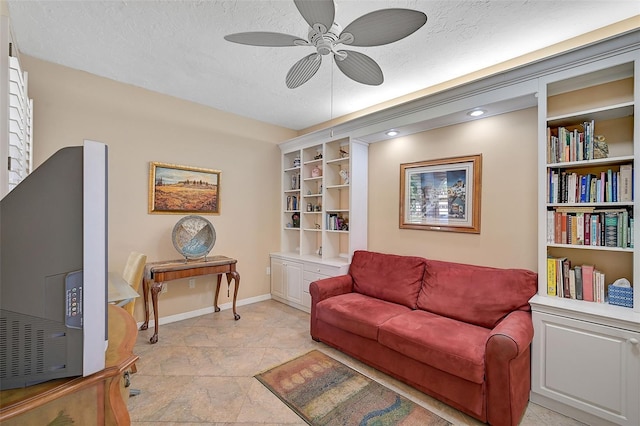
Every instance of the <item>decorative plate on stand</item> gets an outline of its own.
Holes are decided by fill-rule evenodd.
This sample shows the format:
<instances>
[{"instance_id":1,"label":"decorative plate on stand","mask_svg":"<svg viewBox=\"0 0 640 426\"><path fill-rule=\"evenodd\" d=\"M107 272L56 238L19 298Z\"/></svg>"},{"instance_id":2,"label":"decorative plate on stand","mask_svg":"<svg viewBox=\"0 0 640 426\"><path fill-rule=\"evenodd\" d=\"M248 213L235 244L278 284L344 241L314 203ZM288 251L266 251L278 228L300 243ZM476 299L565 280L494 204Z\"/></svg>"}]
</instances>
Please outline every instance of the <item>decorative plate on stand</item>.
<instances>
[{"instance_id":1,"label":"decorative plate on stand","mask_svg":"<svg viewBox=\"0 0 640 426\"><path fill-rule=\"evenodd\" d=\"M208 220L201 216L195 215L190 215L179 220L173 228L172 237L173 245L179 253L187 259L196 259L204 257L210 252L214 245L216 240L216 233L214 227Z\"/></svg>"}]
</instances>

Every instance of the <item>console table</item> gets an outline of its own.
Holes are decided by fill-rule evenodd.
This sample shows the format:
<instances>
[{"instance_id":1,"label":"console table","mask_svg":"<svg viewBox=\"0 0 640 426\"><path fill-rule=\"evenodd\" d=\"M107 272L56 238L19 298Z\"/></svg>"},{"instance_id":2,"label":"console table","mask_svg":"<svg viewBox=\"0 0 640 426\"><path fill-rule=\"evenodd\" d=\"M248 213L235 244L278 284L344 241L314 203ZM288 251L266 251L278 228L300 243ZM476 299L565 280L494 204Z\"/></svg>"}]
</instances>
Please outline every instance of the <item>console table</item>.
<instances>
[{"instance_id":1,"label":"console table","mask_svg":"<svg viewBox=\"0 0 640 426\"><path fill-rule=\"evenodd\" d=\"M128 376L138 358L133 352L137 334L135 319L123 309L114 305L108 305L108 332L109 342L105 357L105 369L86 377L78 377L58 379L23 388L0 391L0 424L7 426L66 424L87 425L130 425L130 417L127 408L127 401L129 397Z\"/></svg>"},{"instance_id":2,"label":"console table","mask_svg":"<svg viewBox=\"0 0 640 426\"><path fill-rule=\"evenodd\" d=\"M235 285L233 299L233 312L235 320L239 320L241 316L236 313L236 303L240 280L239 274L236 270L237 260L224 256L213 256L202 259L194 260L183 259L146 263L143 281L143 291L145 311L145 322L140 326L140 330L147 330L149 321L149 311L148 294L150 289L154 313L154 333L149 342L155 344L158 340L159 315L158 310L158 295L162 289L163 283L168 281L204 275L217 275L217 284L214 302L215 312L219 312L218 297L220 289L222 274L226 274L228 289L233 278Z\"/></svg>"}]
</instances>

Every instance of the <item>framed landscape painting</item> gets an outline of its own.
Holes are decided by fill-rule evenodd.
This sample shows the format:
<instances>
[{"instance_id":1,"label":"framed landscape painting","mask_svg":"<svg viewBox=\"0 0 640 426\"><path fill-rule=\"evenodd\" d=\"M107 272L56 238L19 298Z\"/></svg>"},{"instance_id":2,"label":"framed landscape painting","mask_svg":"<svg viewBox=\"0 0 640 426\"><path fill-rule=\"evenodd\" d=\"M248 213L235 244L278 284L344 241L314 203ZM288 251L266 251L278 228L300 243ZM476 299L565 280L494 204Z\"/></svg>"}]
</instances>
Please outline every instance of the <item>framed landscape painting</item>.
<instances>
[{"instance_id":1,"label":"framed landscape painting","mask_svg":"<svg viewBox=\"0 0 640 426\"><path fill-rule=\"evenodd\" d=\"M474 233L480 233L481 155L467 156L400 164L400 228L410 229Z\"/></svg>"},{"instance_id":2,"label":"framed landscape painting","mask_svg":"<svg viewBox=\"0 0 640 426\"><path fill-rule=\"evenodd\" d=\"M196 214L220 214L220 171L201 168L184 166L154 162L150 162L149 197L148 204L150 213L179 214L191 213Z\"/></svg>"}]
</instances>

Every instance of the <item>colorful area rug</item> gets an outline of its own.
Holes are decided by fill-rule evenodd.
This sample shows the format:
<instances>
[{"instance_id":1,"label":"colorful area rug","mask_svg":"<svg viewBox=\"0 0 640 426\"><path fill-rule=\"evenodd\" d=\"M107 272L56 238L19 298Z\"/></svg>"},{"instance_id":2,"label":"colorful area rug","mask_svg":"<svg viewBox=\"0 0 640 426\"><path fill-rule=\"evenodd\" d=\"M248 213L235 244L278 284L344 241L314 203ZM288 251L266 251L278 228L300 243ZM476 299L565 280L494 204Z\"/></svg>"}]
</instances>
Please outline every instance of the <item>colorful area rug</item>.
<instances>
[{"instance_id":1,"label":"colorful area rug","mask_svg":"<svg viewBox=\"0 0 640 426\"><path fill-rule=\"evenodd\" d=\"M255 376L255 377L310 425L371 425L382 426L391 425L450 426L451 423L378 383L320 352L315 350Z\"/></svg>"}]
</instances>

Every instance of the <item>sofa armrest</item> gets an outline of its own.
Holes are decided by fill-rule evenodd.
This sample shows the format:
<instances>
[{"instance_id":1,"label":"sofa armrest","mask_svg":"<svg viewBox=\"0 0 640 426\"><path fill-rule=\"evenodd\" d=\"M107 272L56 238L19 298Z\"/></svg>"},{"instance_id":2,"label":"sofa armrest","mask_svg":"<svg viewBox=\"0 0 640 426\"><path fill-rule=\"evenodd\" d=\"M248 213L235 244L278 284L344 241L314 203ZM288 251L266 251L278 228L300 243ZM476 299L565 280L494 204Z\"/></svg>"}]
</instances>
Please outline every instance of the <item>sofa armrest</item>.
<instances>
[{"instance_id":1,"label":"sofa armrest","mask_svg":"<svg viewBox=\"0 0 640 426\"><path fill-rule=\"evenodd\" d=\"M338 276L332 277L312 282L310 285L309 290L312 300L312 305L330 297L342 294L353 292L353 281L351 275L340 275Z\"/></svg>"},{"instance_id":2,"label":"sofa armrest","mask_svg":"<svg viewBox=\"0 0 640 426\"><path fill-rule=\"evenodd\" d=\"M309 292L311 296L311 307L310 330L311 337L315 340L319 341L316 331L317 323L316 308L316 304L328 298L342 294L351 293L353 290L353 281L352 276L347 274L328 278L312 282L309 287Z\"/></svg>"},{"instance_id":3,"label":"sofa armrest","mask_svg":"<svg viewBox=\"0 0 640 426\"><path fill-rule=\"evenodd\" d=\"M534 331L530 312L522 311L514 311L505 317L490 333L486 346L485 360L487 395L487 415L488 423L495 425L517 425L520 421L528 403L531 382L530 349Z\"/></svg>"}]
</instances>

